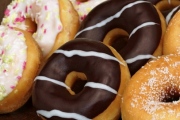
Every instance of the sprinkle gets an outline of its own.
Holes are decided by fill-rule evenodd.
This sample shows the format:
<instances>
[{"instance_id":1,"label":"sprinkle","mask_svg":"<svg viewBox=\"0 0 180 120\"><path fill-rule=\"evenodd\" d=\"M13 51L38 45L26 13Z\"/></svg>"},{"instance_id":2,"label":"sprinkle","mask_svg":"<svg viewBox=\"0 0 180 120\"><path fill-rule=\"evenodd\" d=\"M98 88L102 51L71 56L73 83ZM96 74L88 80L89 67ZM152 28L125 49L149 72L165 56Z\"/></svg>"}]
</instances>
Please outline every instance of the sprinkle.
<instances>
[{"instance_id":1,"label":"sprinkle","mask_svg":"<svg viewBox=\"0 0 180 120\"><path fill-rule=\"evenodd\" d=\"M26 19L23 17L19 17L15 19L15 22L22 22Z\"/></svg>"},{"instance_id":2,"label":"sprinkle","mask_svg":"<svg viewBox=\"0 0 180 120\"><path fill-rule=\"evenodd\" d=\"M14 86L9 87L12 89L13 89L16 87Z\"/></svg>"},{"instance_id":3,"label":"sprinkle","mask_svg":"<svg viewBox=\"0 0 180 120\"><path fill-rule=\"evenodd\" d=\"M43 25L42 23L41 28L43 28L44 24Z\"/></svg>"},{"instance_id":4,"label":"sprinkle","mask_svg":"<svg viewBox=\"0 0 180 120\"><path fill-rule=\"evenodd\" d=\"M8 9L6 9L4 13L6 15L4 16L9 16L10 14L10 10Z\"/></svg>"},{"instance_id":5,"label":"sprinkle","mask_svg":"<svg viewBox=\"0 0 180 120\"><path fill-rule=\"evenodd\" d=\"M28 6L26 6L25 11L26 14L28 11Z\"/></svg>"},{"instance_id":6,"label":"sprinkle","mask_svg":"<svg viewBox=\"0 0 180 120\"><path fill-rule=\"evenodd\" d=\"M62 28L62 26L60 24L58 27L59 32Z\"/></svg>"},{"instance_id":7,"label":"sprinkle","mask_svg":"<svg viewBox=\"0 0 180 120\"><path fill-rule=\"evenodd\" d=\"M18 3L16 3L13 7L14 10L18 5Z\"/></svg>"},{"instance_id":8,"label":"sprinkle","mask_svg":"<svg viewBox=\"0 0 180 120\"><path fill-rule=\"evenodd\" d=\"M2 31L1 37L4 37L5 33L3 32Z\"/></svg>"},{"instance_id":9,"label":"sprinkle","mask_svg":"<svg viewBox=\"0 0 180 120\"><path fill-rule=\"evenodd\" d=\"M20 80L21 78L21 76L17 76L17 79Z\"/></svg>"},{"instance_id":10,"label":"sprinkle","mask_svg":"<svg viewBox=\"0 0 180 120\"><path fill-rule=\"evenodd\" d=\"M47 31L47 29L44 29L44 35Z\"/></svg>"},{"instance_id":11,"label":"sprinkle","mask_svg":"<svg viewBox=\"0 0 180 120\"><path fill-rule=\"evenodd\" d=\"M26 61L24 61L23 64L23 69L27 68L26 67Z\"/></svg>"},{"instance_id":12,"label":"sprinkle","mask_svg":"<svg viewBox=\"0 0 180 120\"><path fill-rule=\"evenodd\" d=\"M45 7L44 5L44 9L47 10L48 10L47 4Z\"/></svg>"}]
</instances>

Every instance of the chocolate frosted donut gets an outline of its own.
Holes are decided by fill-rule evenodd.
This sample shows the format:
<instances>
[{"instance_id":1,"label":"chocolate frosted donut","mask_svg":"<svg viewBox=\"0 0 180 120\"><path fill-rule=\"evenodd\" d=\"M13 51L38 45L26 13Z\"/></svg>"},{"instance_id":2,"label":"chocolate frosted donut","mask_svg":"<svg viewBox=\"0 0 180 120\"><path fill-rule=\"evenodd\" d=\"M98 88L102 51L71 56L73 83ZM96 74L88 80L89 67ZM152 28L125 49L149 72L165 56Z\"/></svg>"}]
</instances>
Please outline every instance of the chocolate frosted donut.
<instances>
[{"instance_id":1,"label":"chocolate frosted donut","mask_svg":"<svg viewBox=\"0 0 180 120\"><path fill-rule=\"evenodd\" d=\"M117 119L120 115L120 104L122 93L124 89L126 82L130 77L128 69L126 64L120 56L116 52L112 47L108 47L100 42L81 39L75 39L65 44L52 55L50 59L37 77L36 77L32 96L33 100L33 104L37 109L37 113L44 118L53 120L68 119L89 120L94 118L97 119ZM80 81L85 81L85 84L81 87L82 89L78 92L74 92L76 91L73 86L78 83L78 79Z\"/></svg>"},{"instance_id":2,"label":"chocolate frosted donut","mask_svg":"<svg viewBox=\"0 0 180 120\"><path fill-rule=\"evenodd\" d=\"M108 1L101 4L91 11L82 23L78 33L76 34L76 38L84 38L93 39L97 40L102 41L108 32L116 28L122 29L126 31L127 32L129 36L126 41L126 44L121 47L118 51L123 58L125 59L128 64L131 74L133 74L143 65L150 59L148 58L153 58L153 56L156 56L161 54L161 48L160 41L164 31L164 30L161 29L166 25L160 20L164 20L159 16L160 14L156 9L151 3L147 1L127 0L111 0L113 1ZM120 41L124 41L122 40L120 39Z\"/></svg>"}]
</instances>

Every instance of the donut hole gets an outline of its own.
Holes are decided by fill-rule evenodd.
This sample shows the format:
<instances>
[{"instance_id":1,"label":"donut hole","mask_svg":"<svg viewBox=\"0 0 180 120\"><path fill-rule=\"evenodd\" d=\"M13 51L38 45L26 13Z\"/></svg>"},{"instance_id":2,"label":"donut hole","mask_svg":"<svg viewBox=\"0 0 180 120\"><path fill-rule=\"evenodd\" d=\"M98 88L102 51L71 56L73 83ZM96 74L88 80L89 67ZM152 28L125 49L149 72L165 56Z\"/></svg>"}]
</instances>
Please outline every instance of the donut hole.
<instances>
[{"instance_id":1,"label":"donut hole","mask_svg":"<svg viewBox=\"0 0 180 120\"><path fill-rule=\"evenodd\" d=\"M26 31L31 32L29 33L33 33L37 31L37 24L29 18L28 17L25 21L25 23L27 26Z\"/></svg>"},{"instance_id":2,"label":"donut hole","mask_svg":"<svg viewBox=\"0 0 180 120\"><path fill-rule=\"evenodd\" d=\"M167 102L167 103L176 101L180 100L180 90L177 88L171 87L170 87L166 88L167 89L163 92L162 93L162 97L161 102Z\"/></svg>"},{"instance_id":3,"label":"donut hole","mask_svg":"<svg viewBox=\"0 0 180 120\"><path fill-rule=\"evenodd\" d=\"M72 71L74 72L70 72L67 76L65 82L65 84L71 89L67 89L71 95L75 95L82 91L84 87L84 86L87 82L87 78L85 74L83 73Z\"/></svg>"},{"instance_id":4,"label":"donut hole","mask_svg":"<svg viewBox=\"0 0 180 120\"><path fill-rule=\"evenodd\" d=\"M116 28L117 29L114 29L108 32L103 41L104 43L111 46L118 51L121 51L119 50L123 49L124 45L125 47L127 43L129 38L127 37L129 36L127 32L125 30Z\"/></svg>"}]
</instances>

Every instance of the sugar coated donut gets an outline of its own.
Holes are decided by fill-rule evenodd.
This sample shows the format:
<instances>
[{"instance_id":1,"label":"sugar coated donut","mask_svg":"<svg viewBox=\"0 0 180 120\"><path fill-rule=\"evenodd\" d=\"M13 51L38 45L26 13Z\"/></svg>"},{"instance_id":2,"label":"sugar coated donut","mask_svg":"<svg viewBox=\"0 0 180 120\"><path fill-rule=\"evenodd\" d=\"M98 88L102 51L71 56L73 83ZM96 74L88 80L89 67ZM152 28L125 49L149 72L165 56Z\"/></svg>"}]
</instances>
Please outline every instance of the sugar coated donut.
<instances>
[{"instance_id":1,"label":"sugar coated donut","mask_svg":"<svg viewBox=\"0 0 180 120\"><path fill-rule=\"evenodd\" d=\"M81 23L82 22L89 12L95 7L103 2L108 1L106 0L70 0L72 3L74 7L77 11L79 15L79 19Z\"/></svg>"},{"instance_id":2,"label":"sugar coated donut","mask_svg":"<svg viewBox=\"0 0 180 120\"><path fill-rule=\"evenodd\" d=\"M129 80L130 76L128 68L125 62L115 50L111 47L109 47L102 43L97 41L88 40L80 39L76 39L66 43L62 46L51 56L49 60L35 80L32 97L33 101L33 105L37 108L37 113L41 116L46 119L50 119L55 120L55 119L62 120L68 119L87 120L93 119L102 120L106 119L111 120L118 119L120 115L121 97L127 82ZM80 85L79 81L84 81L86 82L84 84ZM81 88L77 93L75 88Z\"/></svg>"},{"instance_id":3,"label":"sugar coated donut","mask_svg":"<svg viewBox=\"0 0 180 120\"><path fill-rule=\"evenodd\" d=\"M180 20L180 11L178 11L171 20L167 28L166 33L164 37L163 46L163 54L167 55L168 54L180 54L180 40L179 42L180 38L179 37L180 23L179 18Z\"/></svg>"},{"instance_id":4,"label":"sugar coated donut","mask_svg":"<svg viewBox=\"0 0 180 120\"><path fill-rule=\"evenodd\" d=\"M99 5L91 11L82 23L80 27L79 31L76 35L76 38L85 38L92 39L100 41L103 41L105 36L113 29L122 29L127 32L128 37L126 41L119 39L119 50L117 50L120 54L126 61L132 75L143 65L151 58L155 56L161 55L162 49L161 39L165 31L166 24L164 18L161 14L153 5L153 4L147 1L135 0L112 0L103 3ZM125 42L125 45L121 45L122 42ZM114 41L110 44L112 45Z\"/></svg>"},{"instance_id":5,"label":"sugar coated donut","mask_svg":"<svg viewBox=\"0 0 180 120\"><path fill-rule=\"evenodd\" d=\"M29 98L31 94L31 92L33 81L37 74L39 69L42 54L38 46L30 34L24 31L20 31L12 29L9 28L4 26L0 26L0 114L7 113L14 111L21 107Z\"/></svg>"},{"instance_id":6,"label":"sugar coated donut","mask_svg":"<svg viewBox=\"0 0 180 120\"><path fill-rule=\"evenodd\" d=\"M10 27L16 27L23 30L29 31L33 33L33 37L37 42L43 52L44 57L48 56L52 52L57 49L61 45L73 38L78 28L78 14L77 14L69 0L17 0L13 0L10 5L9 4L7 8L5 11L5 17L3 18L2 25L6 25Z\"/></svg>"},{"instance_id":7,"label":"sugar coated donut","mask_svg":"<svg viewBox=\"0 0 180 120\"><path fill-rule=\"evenodd\" d=\"M180 85L180 56L178 55L164 55L152 61L147 64L142 68L132 77L125 90L122 99L122 119L125 120L179 120L180 118Z\"/></svg>"}]
</instances>

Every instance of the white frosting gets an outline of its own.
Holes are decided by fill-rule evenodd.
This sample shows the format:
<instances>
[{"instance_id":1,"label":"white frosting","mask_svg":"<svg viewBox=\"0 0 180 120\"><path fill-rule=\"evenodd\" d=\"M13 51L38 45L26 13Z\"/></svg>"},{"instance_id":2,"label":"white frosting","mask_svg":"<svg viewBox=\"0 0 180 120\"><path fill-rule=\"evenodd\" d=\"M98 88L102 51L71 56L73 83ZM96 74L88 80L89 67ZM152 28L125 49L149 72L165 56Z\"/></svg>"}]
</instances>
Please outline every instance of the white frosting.
<instances>
[{"instance_id":1,"label":"white frosting","mask_svg":"<svg viewBox=\"0 0 180 120\"><path fill-rule=\"evenodd\" d=\"M111 16L108 18L92 26L86 28L78 32L75 37L76 37L83 32L88 31L94 29L98 27L101 27L105 25L111 21L116 18L119 18L124 11L129 8L130 8L135 5L143 3L150 3L147 1L138 1L128 4L122 8L122 9L112 16Z\"/></svg>"},{"instance_id":2,"label":"white frosting","mask_svg":"<svg viewBox=\"0 0 180 120\"><path fill-rule=\"evenodd\" d=\"M57 116L63 118L72 118L76 120L92 120L84 116L80 115L76 113L69 113L58 110L53 110L49 111L43 110L39 110L38 109L37 114L39 114L47 118L52 118L50 117Z\"/></svg>"},{"instance_id":3,"label":"white frosting","mask_svg":"<svg viewBox=\"0 0 180 120\"><path fill-rule=\"evenodd\" d=\"M8 94L12 92L18 83L22 76L22 74L26 66L27 52L27 46L25 42L25 38L23 34L23 33L14 30L4 26L0 26L0 100L4 99Z\"/></svg>"},{"instance_id":4,"label":"white frosting","mask_svg":"<svg viewBox=\"0 0 180 120\"><path fill-rule=\"evenodd\" d=\"M117 94L117 91L110 87L104 84L100 83L91 82L87 82L85 85L86 88L87 86L92 88L96 88L105 90L115 94Z\"/></svg>"},{"instance_id":5,"label":"white frosting","mask_svg":"<svg viewBox=\"0 0 180 120\"><path fill-rule=\"evenodd\" d=\"M166 23L168 24L170 20L171 19L173 14L179 7L180 6L175 7L166 17Z\"/></svg>"},{"instance_id":6,"label":"white frosting","mask_svg":"<svg viewBox=\"0 0 180 120\"><path fill-rule=\"evenodd\" d=\"M89 0L85 2L79 2L76 0L70 0L72 3L77 12L78 12L79 16L79 20L82 22L87 15L93 8L97 6L103 2L108 1L106 0Z\"/></svg>"},{"instance_id":7,"label":"white frosting","mask_svg":"<svg viewBox=\"0 0 180 120\"><path fill-rule=\"evenodd\" d=\"M134 29L130 34L129 37L130 38L135 32L144 27L155 25L158 23L152 22L146 22L140 25L135 28Z\"/></svg>"},{"instance_id":8,"label":"white frosting","mask_svg":"<svg viewBox=\"0 0 180 120\"><path fill-rule=\"evenodd\" d=\"M62 50L57 50L53 53L59 53L63 54L68 57L73 57L71 56L78 55L83 57L92 56L93 56L105 59L109 60L113 60L118 62L123 65L125 64L123 63L117 59L117 58L104 53L97 52L93 51L89 51L75 50L68 51Z\"/></svg>"},{"instance_id":9,"label":"white frosting","mask_svg":"<svg viewBox=\"0 0 180 120\"><path fill-rule=\"evenodd\" d=\"M44 57L45 56L49 53L53 46L57 35L61 30L62 28L62 23L60 22L59 9L59 5L58 0L14 0L7 8L5 12L5 18L3 18L2 24L5 25L7 25L11 27L16 27L25 30L27 26L25 26L25 19L27 18L31 18L37 25L37 30L33 35L34 39L36 40L43 52Z\"/></svg>"},{"instance_id":10,"label":"white frosting","mask_svg":"<svg viewBox=\"0 0 180 120\"><path fill-rule=\"evenodd\" d=\"M110 87L104 84L100 83L91 82L87 82L84 87L88 87L102 89L108 91L112 93L117 94L117 91ZM38 80L51 82L60 86L64 87L68 89L70 89L69 86L68 86L63 82L50 78L43 76L37 76L35 79L35 81Z\"/></svg>"},{"instance_id":11,"label":"white frosting","mask_svg":"<svg viewBox=\"0 0 180 120\"><path fill-rule=\"evenodd\" d=\"M136 57L128 59L127 58L126 63L130 64L139 60L148 59L153 58L157 58L152 55L137 55L139 56L134 56Z\"/></svg>"},{"instance_id":12,"label":"white frosting","mask_svg":"<svg viewBox=\"0 0 180 120\"><path fill-rule=\"evenodd\" d=\"M48 81L58 85L64 87L68 89L70 89L66 84L60 81L50 78L43 76L38 76L34 79L37 80Z\"/></svg>"}]
</instances>

